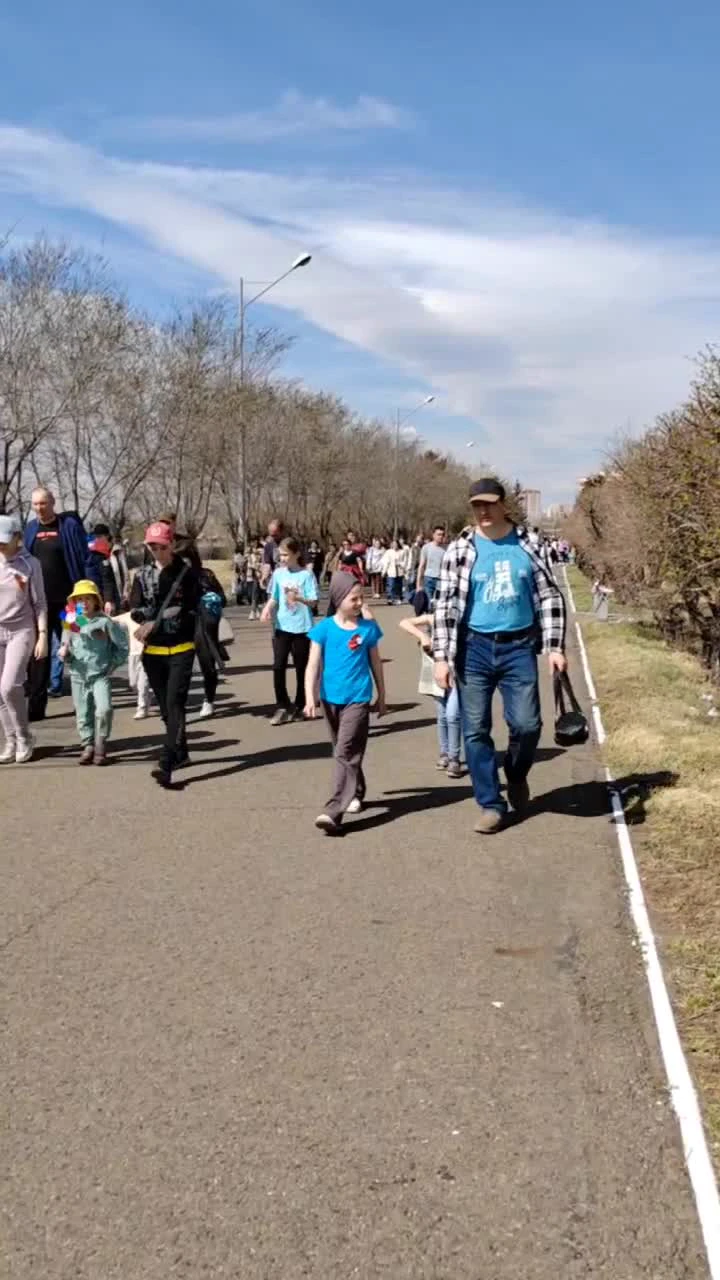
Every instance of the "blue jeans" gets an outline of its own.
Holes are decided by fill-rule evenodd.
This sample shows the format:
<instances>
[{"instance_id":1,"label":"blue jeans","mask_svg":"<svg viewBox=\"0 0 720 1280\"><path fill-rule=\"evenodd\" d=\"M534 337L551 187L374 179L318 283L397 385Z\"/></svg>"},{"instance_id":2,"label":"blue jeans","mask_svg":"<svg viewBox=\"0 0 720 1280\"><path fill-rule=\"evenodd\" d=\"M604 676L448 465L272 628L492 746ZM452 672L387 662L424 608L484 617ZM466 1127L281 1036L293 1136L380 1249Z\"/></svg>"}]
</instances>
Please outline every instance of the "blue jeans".
<instances>
[{"instance_id":1,"label":"blue jeans","mask_svg":"<svg viewBox=\"0 0 720 1280\"><path fill-rule=\"evenodd\" d=\"M453 686L443 697L435 697L439 751L440 756L453 761L459 761L461 742L461 719L459 698L457 687Z\"/></svg>"},{"instance_id":2,"label":"blue jeans","mask_svg":"<svg viewBox=\"0 0 720 1280\"><path fill-rule=\"evenodd\" d=\"M467 766L471 776L475 798L480 807L506 813L507 805L500 792L497 759L492 734L492 701L496 689L500 689L510 738L504 764L507 782L521 782L527 777L533 762L542 729L535 637L503 643L469 630L460 639L456 672L461 707Z\"/></svg>"},{"instance_id":3,"label":"blue jeans","mask_svg":"<svg viewBox=\"0 0 720 1280\"><path fill-rule=\"evenodd\" d=\"M58 656L60 645L60 641L53 630L51 638L51 668L50 683L49 687L51 692L61 694L63 693L64 674L64 665Z\"/></svg>"},{"instance_id":4,"label":"blue jeans","mask_svg":"<svg viewBox=\"0 0 720 1280\"><path fill-rule=\"evenodd\" d=\"M428 597L428 602L431 607L432 605L433 599L439 583L439 579L434 577L427 576L424 580L423 589L426 593Z\"/></svg>"},{"instance_id":5,"label":"blue jeans","mask_svg":"<svg viewBox=\"0 0 720 1280\"><path fill-rule=\"evenodd\" d=\"M403 599L403 583L404 581L402 577L390 577L388 576L386 580L387 598L389 603L402 603Z\"/></svg>"}]
</instances>

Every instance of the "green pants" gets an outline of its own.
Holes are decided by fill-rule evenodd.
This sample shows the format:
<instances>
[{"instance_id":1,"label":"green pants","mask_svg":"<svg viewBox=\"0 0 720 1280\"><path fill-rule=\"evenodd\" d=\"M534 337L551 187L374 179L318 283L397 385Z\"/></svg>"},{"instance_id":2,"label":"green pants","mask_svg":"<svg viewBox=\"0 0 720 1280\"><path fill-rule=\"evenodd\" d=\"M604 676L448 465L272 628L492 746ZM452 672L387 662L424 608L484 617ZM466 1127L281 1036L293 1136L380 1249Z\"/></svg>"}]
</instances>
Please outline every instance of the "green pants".
<instances>
[{"instance_id":1,"label":"green pants","mask_svg":"<svg viewBox=\"0 0 720 1280\"><path fill-rule=\"evenodd\" d=\"M103 676L88 680L75 673L71 673L71 684L73 701L75 709L77 726L82 746L93 745L96 740L107 740L111 734L113 717L111 684L109 676Z\"/></svg>"}]
</instances>

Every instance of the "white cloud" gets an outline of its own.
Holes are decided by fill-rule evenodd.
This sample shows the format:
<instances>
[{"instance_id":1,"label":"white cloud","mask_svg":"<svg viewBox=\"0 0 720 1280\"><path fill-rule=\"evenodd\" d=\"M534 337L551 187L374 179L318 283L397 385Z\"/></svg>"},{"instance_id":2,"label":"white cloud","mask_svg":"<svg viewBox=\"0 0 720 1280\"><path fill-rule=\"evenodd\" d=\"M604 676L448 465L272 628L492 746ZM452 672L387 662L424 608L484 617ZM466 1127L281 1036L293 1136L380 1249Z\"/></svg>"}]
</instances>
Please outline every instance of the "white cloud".
<instances>
[{"instance_id":1,"label":"white cloud","mask_svg":"<svg viewBox=\"0 0 720 1280\"><path fill-rule=\"evenodd\" d=\"M162 256L172 255L235 290L241 272L257 280L279 275L300 249L313 250L314 262L273 291L273 303L298 311L319 327L381 358L431 386L451 413L471 416L478 426L458 428L458 449L469 435L478 442L477 454L559 498L596 459L602 444L621 426L639 427L683 396L692 370L688 358L715 335L720 295L720 244L645 235L508 206L476 193L442 190L412 175L347 180L319 174L296 178L264 172L183 167L121 161L37 132L0 128L0 185L25 191L41 202L93 213L135 233ZM422 432L439 444L429 413Z\"/></svg>"},{"instance_id":2,"label":"white cloud","mask_svg":"<svg viewBox=\"0 0 720 1280\"><path fill-rule=\"evenodd\" d=\"M201 141L212 143L266 143L274 140L303 135L317 135L335 132L347 133L410 128L412 120L410 113L381 99L363 94L346 107L322 98L310 98L295 91L287 91L273 107L218 116L198 117L163 116L146 119L125 118L111 125L113 133L131 133L163 140Z\"/></svg>"}]
</instances>

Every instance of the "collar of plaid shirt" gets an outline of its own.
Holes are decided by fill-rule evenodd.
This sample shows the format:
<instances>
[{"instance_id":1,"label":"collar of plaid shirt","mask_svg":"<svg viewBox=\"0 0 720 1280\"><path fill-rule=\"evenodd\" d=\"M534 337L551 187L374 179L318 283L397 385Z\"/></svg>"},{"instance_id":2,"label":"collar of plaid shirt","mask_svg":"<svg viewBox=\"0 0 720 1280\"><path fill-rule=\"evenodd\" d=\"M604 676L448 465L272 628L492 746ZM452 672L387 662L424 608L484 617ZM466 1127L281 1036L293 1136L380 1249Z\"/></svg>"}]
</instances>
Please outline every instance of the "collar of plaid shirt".
<instances>
[{"instance_id":1,"label":"collar of plaid shirt","mask_svg":"<svg viewBox=\"0 0 720 1280\"><path fill-rule=\"evenodd\" d=\"M460 627L467 609L472 569L476 556L473 526L468 526L448 547L443 563L434 611L432 649L434 660L447 662L452 668L456 659ZM552 574L522 528L517 528L519 542L532 562L534 582L533 598L544 652L564 652L567 621L565 600Z\"/></svg>"}]
</instances>

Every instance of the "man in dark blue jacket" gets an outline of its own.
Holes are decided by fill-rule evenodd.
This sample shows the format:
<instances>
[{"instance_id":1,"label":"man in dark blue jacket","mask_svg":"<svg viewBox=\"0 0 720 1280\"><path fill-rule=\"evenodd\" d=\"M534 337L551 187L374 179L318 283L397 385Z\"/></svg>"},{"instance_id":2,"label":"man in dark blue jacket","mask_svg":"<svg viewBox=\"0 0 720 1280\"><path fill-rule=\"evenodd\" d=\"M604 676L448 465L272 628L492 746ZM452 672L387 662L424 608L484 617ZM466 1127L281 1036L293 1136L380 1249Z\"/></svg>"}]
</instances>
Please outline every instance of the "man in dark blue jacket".
<instances>
[{"instance_id":1,"label":"man in dark blue jacket","mask_svg":"<svg viewBox=\"0 0 720 1280\"><path fill-rule=\"evenodd\" d=\"M61 632L61 614L75 582L88 577L101 588L96 568L90 556L84 525L76 512L56 513L54 496L50 490L40 486L32 493L32 506L36 516L28 522L24 535L25 548L40 561L48 604L48 630L51 638L54 633L59 639ZM44 719L46 711L51 662L49 657L41 662L31 661L29 672L29 718L34 721Z\"/></svg>"}]
</instances>

